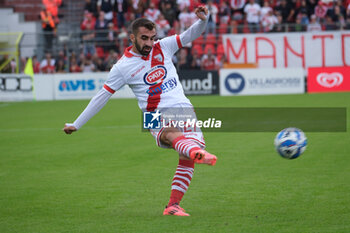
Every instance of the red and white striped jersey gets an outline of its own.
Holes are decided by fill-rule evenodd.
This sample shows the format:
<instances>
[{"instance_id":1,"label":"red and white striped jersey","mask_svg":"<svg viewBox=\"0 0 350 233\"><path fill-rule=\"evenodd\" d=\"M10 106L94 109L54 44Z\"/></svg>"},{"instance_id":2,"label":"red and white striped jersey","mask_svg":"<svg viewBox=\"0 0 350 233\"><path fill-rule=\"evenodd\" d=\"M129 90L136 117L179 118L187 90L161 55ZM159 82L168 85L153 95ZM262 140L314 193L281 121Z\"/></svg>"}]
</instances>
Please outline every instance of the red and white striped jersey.
<instances>
[{"instance_id":1,"label":"red and white striped jersey","mask_svg":"<svg viewBox=\"0 0 350 233\"><path fill-rule=\"evenodd\" d=\"M149 111L153 111L158 108L164 108L171 107L179 103L191 103L185 95L175 67L172 61L172 57L178 49L182 47L180 36L175 35L163 39L155 43L149 55L145 57L131 52L131 47L126 49L122 58L114 65L109 74L108 80L105 82L104 89L112 93L116 91L126 84L131 88L137 98L140 109Z\"/></svg>"}]
</instances>

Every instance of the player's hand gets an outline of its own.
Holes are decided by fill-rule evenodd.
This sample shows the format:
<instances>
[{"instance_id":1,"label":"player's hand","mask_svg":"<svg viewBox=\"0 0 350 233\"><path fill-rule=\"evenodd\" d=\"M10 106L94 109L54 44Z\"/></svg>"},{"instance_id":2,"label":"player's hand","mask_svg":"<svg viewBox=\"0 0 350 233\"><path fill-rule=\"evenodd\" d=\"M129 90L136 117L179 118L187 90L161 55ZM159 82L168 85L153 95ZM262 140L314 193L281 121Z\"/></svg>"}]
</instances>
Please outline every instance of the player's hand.
<instances>
[{"instance_id":1,"label":"player's hand","mask_svg":"<svg viewBox=\"0 0 350 233\"><path fill-rule=\"evenodd\" d=\"M195 13L199 19L200 18L201 20L205 20L207 15L208 15L208 10L206 6L199 6L195 9Z\"/></svg>"},{"instance_id":2,"label":"player's hand","mask_svg":"<svg viewBox=\"0 0 350 233\"><path fill-rule=\"evenodd\" d=\"M64 126L63 131L67 134L71 134L76 131L78 130L71 124L65 124L65 128Z\"/></svg>"}]
</instances>

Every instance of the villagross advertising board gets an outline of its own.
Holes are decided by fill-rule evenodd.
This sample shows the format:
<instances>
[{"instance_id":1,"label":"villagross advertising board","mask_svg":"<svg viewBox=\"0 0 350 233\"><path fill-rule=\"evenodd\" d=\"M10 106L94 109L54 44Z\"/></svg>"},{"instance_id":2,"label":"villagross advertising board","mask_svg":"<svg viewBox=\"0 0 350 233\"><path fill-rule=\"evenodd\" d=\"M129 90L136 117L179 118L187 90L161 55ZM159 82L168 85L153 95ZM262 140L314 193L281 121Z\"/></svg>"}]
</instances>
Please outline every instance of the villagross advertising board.
<instances>
[{"instance_id":1,"label":"villagross advertising board","mask_svg":"<svg viewBox=\"0 0 350 233\"><path fill-rule=\"evenodd\" d=\"M303 69L300 68L276 69L270 68L272 69L220 69L220 94L225 96L230 95L258 95L281 94L296 94L305 92L305 81Z\"/></svg>"}]
</instances>

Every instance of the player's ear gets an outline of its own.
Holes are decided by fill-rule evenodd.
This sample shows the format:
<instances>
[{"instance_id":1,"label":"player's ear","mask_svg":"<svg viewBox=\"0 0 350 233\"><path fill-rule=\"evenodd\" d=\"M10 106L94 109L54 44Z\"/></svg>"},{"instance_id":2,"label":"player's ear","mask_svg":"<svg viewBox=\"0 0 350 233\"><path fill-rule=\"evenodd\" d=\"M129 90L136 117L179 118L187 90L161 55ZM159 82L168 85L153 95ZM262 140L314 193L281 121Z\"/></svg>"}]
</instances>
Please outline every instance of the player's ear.
<instances>
[{"instance_id":1,"label":"player's ear","mask_svg":"<svg viewBox=\"0 0 350 233\"><path fill-rule=\"evenodd\" d=\"M130 34L130 39L134 44L135 40L135 35L134 34Z\"/></svg>"}]
</instances>

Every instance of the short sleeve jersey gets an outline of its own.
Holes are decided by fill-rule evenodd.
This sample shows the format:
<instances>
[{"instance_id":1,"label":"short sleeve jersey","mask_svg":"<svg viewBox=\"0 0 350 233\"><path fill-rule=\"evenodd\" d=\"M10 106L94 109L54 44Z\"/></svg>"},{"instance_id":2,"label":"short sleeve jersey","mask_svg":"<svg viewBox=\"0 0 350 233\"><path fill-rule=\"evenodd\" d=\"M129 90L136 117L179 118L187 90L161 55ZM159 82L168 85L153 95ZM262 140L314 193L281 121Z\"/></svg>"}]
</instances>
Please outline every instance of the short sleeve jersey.
<instances>
[{"instance_id":1,"label":"short sleeve jersey","mask_svg":"<svg viewBox=\"0 0 350 233\"><path fill-rule=\"evenodd\" d=\"M127 48L122 57L112 68L109 74L108 79L105 83L104 89L112 93L119 90L122 87L127 84L132 90L137 98L140 109L149 111L153 111L158 108L165 108L174 106L179 103L191 103L184 94L176 69L172 61L172 57L178 49L182 47L181 41L179 35L175 35L163 39L155 43L150 53L147 57L135 55L136 54L131 53L131 47Z\"/></svg>"}]
</instances>

